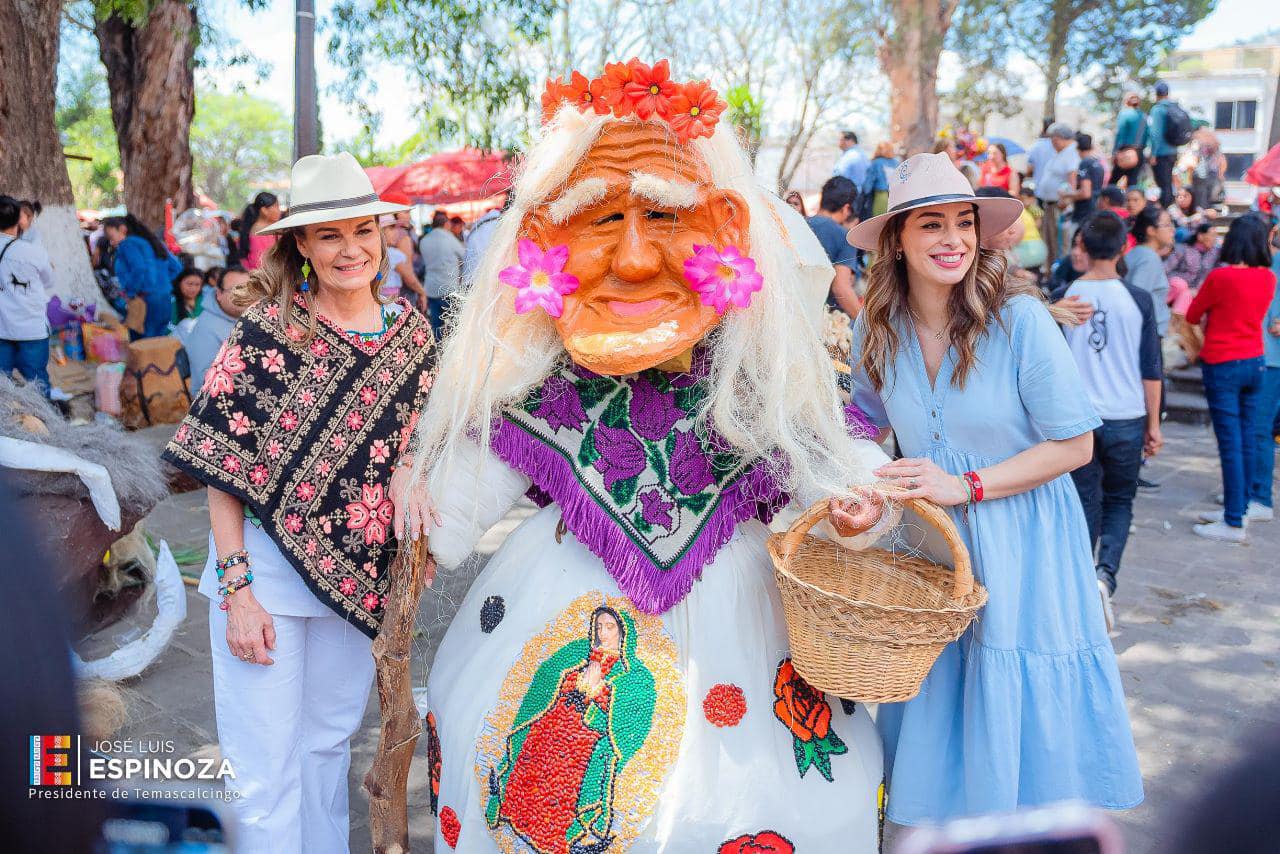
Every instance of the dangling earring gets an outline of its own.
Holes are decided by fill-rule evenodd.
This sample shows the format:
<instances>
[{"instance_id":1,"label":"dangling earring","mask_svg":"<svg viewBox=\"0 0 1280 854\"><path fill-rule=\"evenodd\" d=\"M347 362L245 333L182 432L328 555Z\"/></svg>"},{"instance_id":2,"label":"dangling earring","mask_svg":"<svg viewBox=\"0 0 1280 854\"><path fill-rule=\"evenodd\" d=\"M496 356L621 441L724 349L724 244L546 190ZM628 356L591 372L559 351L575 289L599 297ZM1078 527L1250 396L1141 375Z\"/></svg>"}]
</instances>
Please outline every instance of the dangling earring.
<instances>
[{"instance_id":1,"label":"dangling earring","mask_svg":"<svg viewBox=\"0 0 1280 854\"><path fill-rule=\"evenodd\" d=\"M309 280L312 270L309 259L305 259L301 269L303 279L299 289L303 293L308 293L310 289Z\"/></svg>"},{"instance_id":2,"label":"dangling earring","mask_svg":"<svg viewBox=\"0 0 1280 854\"><path fill-rule=\"evenodd\" d=\"M903 254L901 250L897 250L895 256L896 261L901 261L903 257Z\"/></svg>"},{"instance_id":3,"label":"dangling earring","mask_svg":"<svg viewBox=\"0 0 1280 854\"><path fill-rule=\"evenodd\" d=\"M374 278L374 282L381 282L383 278L383 273L379 270L376 274Z\"/></svg>"}]
</instances>

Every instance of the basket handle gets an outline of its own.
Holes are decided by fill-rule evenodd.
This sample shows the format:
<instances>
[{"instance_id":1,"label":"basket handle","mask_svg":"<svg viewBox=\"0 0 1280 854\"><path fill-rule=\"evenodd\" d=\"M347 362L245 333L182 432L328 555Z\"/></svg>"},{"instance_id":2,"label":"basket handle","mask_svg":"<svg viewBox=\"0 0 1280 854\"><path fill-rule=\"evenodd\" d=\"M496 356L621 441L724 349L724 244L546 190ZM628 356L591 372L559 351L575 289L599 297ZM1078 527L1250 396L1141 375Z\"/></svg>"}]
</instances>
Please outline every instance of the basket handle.
<instances>
[{"instance_id":1,"label":"basket handle","mask_svg":"<svg viewBox=\"0 0 1280 854\"><path fill-rule=\"evenodd\" d=\"M970 557L958 530L948 514L938 505L928 500L911 498L901 502L942 535L950 550L954 571L952 577L952 595L956 600L967 596L973 590L973 578ZM809 531L828 516L828 500L824 499L813 504L798 518L784 534L781 549L784 560L789 561ZM892 491L881 492L887 500L893 500Z\"/></svg>"}]
</instances>

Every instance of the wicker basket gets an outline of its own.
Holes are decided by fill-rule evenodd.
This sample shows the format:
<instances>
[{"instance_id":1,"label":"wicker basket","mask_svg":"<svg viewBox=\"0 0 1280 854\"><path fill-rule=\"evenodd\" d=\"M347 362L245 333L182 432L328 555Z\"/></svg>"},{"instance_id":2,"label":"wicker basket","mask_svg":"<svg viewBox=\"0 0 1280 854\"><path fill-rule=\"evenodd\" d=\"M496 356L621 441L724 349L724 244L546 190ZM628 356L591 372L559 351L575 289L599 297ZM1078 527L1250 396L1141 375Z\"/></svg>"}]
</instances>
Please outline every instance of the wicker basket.
<instances>
[{"instance_id":1,"label":"wicker basket","mask_svg":"<svg viewBox=\"0 0 1280 854\"><path fill-rule=\"evenodd\" d=\"M827 517L827 500L812 505L786 532L771 535L767 542L782 600L794 667L814 687L843 698L866 703L896 702L913 698L944 646L958 638L988 599L986 590L973 579L968 552L948 514L930 502L912 499L903 503L941 533L950 548L955 570L913 556L897 555L879 548L853 552L835 542L808 535L811 528Z\"/></svg>"}]
</instances>

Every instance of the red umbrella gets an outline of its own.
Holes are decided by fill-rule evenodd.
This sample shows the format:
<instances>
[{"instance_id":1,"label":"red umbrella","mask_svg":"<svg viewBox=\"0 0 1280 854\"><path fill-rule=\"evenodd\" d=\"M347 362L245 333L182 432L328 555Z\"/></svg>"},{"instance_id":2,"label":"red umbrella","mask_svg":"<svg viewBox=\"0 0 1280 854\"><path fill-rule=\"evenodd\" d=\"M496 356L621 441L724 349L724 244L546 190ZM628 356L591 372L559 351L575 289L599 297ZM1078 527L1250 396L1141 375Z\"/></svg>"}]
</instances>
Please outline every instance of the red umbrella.
<instances>
[{"instance_id":1,"label":"red umbrella","mask_svg":"<svg viewBox=\"0 0 1280 854\"><path fill-rule=\"evenodd\" d=\"M1280 143L1278 143L1250 167L1245 174L1245 180L1253 185L1263 187L1280 185Z\"/></svg>"},{"instance_id":2,"label":"red umbrella","mask_svg":"<svg viewBox=\"0 0 1280 854\"><path fill-rule=\"evenodd\" d=\"M503 192L511 186L510 167L501 153L490 153L465 148L455 151L438 154L408 166L390 167L370 167L365 170L379 195L390 192L402 193L419 204L440 205L486 198Z\"/></svg>"}]
</instances>

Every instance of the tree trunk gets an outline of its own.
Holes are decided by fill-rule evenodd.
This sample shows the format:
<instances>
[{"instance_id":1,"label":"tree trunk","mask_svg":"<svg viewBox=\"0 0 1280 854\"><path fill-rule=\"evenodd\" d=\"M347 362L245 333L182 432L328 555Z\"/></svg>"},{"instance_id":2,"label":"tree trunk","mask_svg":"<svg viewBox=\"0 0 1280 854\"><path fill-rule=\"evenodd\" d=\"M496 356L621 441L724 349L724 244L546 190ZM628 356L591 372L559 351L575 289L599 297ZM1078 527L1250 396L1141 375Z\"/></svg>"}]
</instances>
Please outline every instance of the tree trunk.
<instances>
[{"instance_id":1,"label":"tree trunk","mask_svg":"<svg viewBox=\"0 0 1280 854\"><path fill-rule=\"evenodd\" d=\"M410 666L413 634L420 596L427 580L434 575L434 564L427 551L425 538L398 553L393 568L393 580L387 599L382 628L372 647L382 722L377 751L363 784L369 795L369 821L372 849L377 854L405 854L409 851L407 805L407 781L416 743L422 730L422 720L413 699Z\"/></svg>"},{"instance_id":2,"label":"tree trunk","mask_svg":"<svg viewBox=\"0 0 1280 854\"><path fill-rule=\"evenodd\" d=\"M146 21L139 27L116 14L99 21L96 26L100 56L106 68L113 122L119 143L126 205L130 211L149 227L158 231L163 227L165 200L171 198L176 213L195 205L189 137L194 108L193 66L198 17L194 4L178 0L158 0Z\"/></svg>"},{"instance_id":3,"label":"tree trunk","mask_svg":"<svg viewBox=\"0 0 1280 854\"><path fill-rule=\"evenodd\" d=\"M55 120L55 98L62 3L58 0L0 0L0 33L4 33L0 57L0 191L17 198L39 200L44 207L39 222L40 241L49 254L55 273L54 294L65 300L83 299L112 314L98 292L75 214L73 196Z\"/></svg>"},{"instance_id":4,"label":"tree trunk","mask_svg":"<svg viewBox=\"0 0 1280 854\"><path fill-rule=\"evenodd\" d=\"M929 150L933 144L938 122L937 66L957 0L889 0L893 26L883 39L878 54L882 69L889 79L891 95L890 133L892 140L905 150L908 155Z\"/></svg>"}]
</instances>

